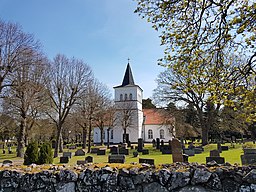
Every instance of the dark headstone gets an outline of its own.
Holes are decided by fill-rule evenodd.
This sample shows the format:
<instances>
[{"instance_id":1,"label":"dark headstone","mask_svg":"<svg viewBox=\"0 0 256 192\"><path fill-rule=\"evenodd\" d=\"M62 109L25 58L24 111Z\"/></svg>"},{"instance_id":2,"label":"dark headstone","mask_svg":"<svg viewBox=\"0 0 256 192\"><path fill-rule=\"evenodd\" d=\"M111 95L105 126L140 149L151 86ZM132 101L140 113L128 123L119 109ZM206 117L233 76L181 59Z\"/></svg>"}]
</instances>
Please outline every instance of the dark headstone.
<instances>
[{"instance_id":1,"label":"dark headstone","mask_svg":"<svg viewBox=\"0 0 256 192\"><path fill-rule=\"evenodd\" d=\"M140 158L139 159L139 163L144 163L152 165L154 165L154 159L148 159L142 158L144 159Z\"/></svg>"},{"instance_id":2,"label":"dark headstone","mask_svg":"<svg viewBox=\"0 0 256 192\"><path fill-rule=\"evenodd\" d=\"M172 154L171 146L169 145L165 145L161 147L161 150L162 154Z\"/></svg>"},{"instance_id":3,"label":"dark headstone","mask_svg":"<svg viewBox=\"0 0 256 192\"><path fill-rule=\"evenodd\" d=\"M188 163L188 157L190 157L186 154L183 154L183 162Z\"/></svg>"},{"instance_id":4,"label":"dark headstone","mask_svg":"<svg viewBox=\"0 0 256 192\"><path fill-rule=\"evenodd\" d=\"M222 153L221 143L219 142L217 142L217 148L220 154L221 153Z\"/></svg>"},{"instance_id":5,"label":"dark headstone","mask_svg":"<svg viewBox=\"0 0 256 192\"><path fill-rule=\"evenodd\" d=\"M120 148L119 150L119 154L125 155L129 155L129 149Z\"/></svg>"},{"instance_id":6,"label":"dark headstone","mask_svg":"<svg viewBox=\"0 0 256 192\"><path fill-rule=\"evenodd\" d=\"M104 149L100 149L97 151L97 155L106 155L106 150Z\"/></svg>"},{"instance_id":7,"label":"dark headstone","mask_svg":"<svg viewBox=\"0 0 256 192\"><path fill-rule=\"evenodd\" d=\"M164 146L164 142L165 141L161 140L161 147Z\"/></svg>"},{"instance_id":8,"label":"dark headstone","mask_svg":"<svg viewBox=\"0 0 256 192\"><path fill-rule=\"evenodd\" d=\"M194 149L195 147L193 143L194 142L190 142L188 148L189 149Z\"/></svg>"},{"instance_id":9,"label":"dark headstone","mask_svg":"<svg viewBox=\"0 0 256 192\"><path fill-rule=\"evenodd\" d=\"M214 161L219 164L224 164L225 162L225 158L223 157L211 156L213 157L206 157L206 163L213 161Z\"/></svg>"},{"instance_id":10,"label":"dark headstone","mask_svg":"<svg viewBox=\"0 0 256 192\"><path fill-rule=\"evenodd\" d=\"M85 155L85 151L83 149L79 149L75 152L75 156L84 156Z\"/></svg>"},{"instance_id":11,"label":"dark headstone","mask_svg":"<svg viewBox=\"0 0 256 192\"><path fill-rule=\"evenodd\" d=\"M68 163L69 161L69 157L60 157L60 163Z\"/></svg>"},{"instance_id":12,"label":"dark headstone","mask_svg":"<svg viewBox=\"0 0 256 192\"><path fill-rule=\"evenodd\" d=\"M241 159L242 165L256 165L256 155L254 154L245 154L247 155L243 154L245 155L241 155Z\"/></svg>"},{"instance_id":13,"label":"dark headstone","mask_svg":"<svg viewBox=\"0 0 256 192\"><path fill-rule=\"evenodd\" d=\"M153 138L152 143L153 148L157 147L156 146L156 140L154 139Z\"/></svg>"},{"instance_id":14,"label":"dark headstone","mask_svg":"<svg viewBox=\"0 0 256 192\"><path fill-rule=\"evenodd\" d=\"M143 146L143 140L144 139L140 138L138 140L138 147L137 151L140 152L142 152Z\"/></svg>"},{"instance_id":15,"label":"dark headstone","mask_svg":"<svg viewBox=\"0 0 256 192\"><path fill-rule=\"evenodd\" d=\"M71 158L72 156L72 152L63 152L63 156L62 154L63 157L67 157Z\"/></svg>"},{"instance_id":16,"label":"dark headstone","mask_svg":"<svg viewBox=\"0 0 256 192\"><path fill-rule=\"evenodd\" d=\"M149 150L147 149L143 149L142 151L142 155L146 155L149 154Z\"/></svg>"},{"instance_id":17,"label":"dark headstone","mask_svg":"<svg viewBox=\"0 0 256 192\"><path fill-rule=\"evenodd\" d=\"M110 153L113 154L118 154L118 147L114 146L113 146L111 147L110 148Z\"/></svg>"},{"instance_id":18,"label":"dark headstone","mask_svg":"<svg viewBox=\"0 0 256 192\"><path fill-rule=\"evenodd\" d=\"M227 146L221 146L221 150L224 151L230 150L229 149L229 147Z\"/></svg>"},{"instance_id":19,"label":"dark headstone","mask_svg":"<svg viewBox=\"0 0 256 192\"><path fill-rule=\"evenodd\" d=\"M133 157L137 157L138 156L138 152L136 151L133 152Z\"/></svg>"},{"instance_id":20,"label":"dark headstone","mask_svg":"<svg viewBox=\"0 0 256 192\"><path fill-rule=\"evenodd\" d=\"M85 158L85 162L88 163L93 163L93 157L92 156L88 156Z\"/></svg>"},{"instance_id":21,"label":"dark headstone","mask_svg":"<svg viewBox=\"0 0 256 192\"><path fill-rule=\"evenodd\" d=\"M134 148L133 144L132 146L131 144L130 149L133 150Z\"/></svg>"},{"instance_id":22,"label":"dark headstone","mask_svg":"<svg viewBox=\"0 0 256 192\"><path fill-rule=\"evenodd\" d=\"M52 140L52 149L55 149L56 143L56 141L54 140Z\"/></svg>"},{"instance_id":23,"label":"dark headstone","mask_svg":"<svg viewBox=\"0 0 256 192\"><path fill-rule=\"evenodd\" d=\"M210 157L219 157L220 155L219 150L211 150L210 153Z\"/></svg>"},{"instance_id":24,"label":"dark headstone","mask_svg":"<svg viewBox=\"0 0 256 192\"><path fill-rule=\"evenodd\" d=\"M11 164L14 163L10 160L4 160L2 164Z\"/></svg>"},{"instance_id":25,"label":"dark headstone","mask_svg":"<svg viewBox=\"0 0 256 192\"><path fill-rule=\"evenodd\" d=\"M97 153L99 149L100 148L91 148L91 152L89 153Z\"/></svg>"},{"instance_id":26,"label":"dark headstone","mask_svg":"<svg viewBox=\"0 0 256 192\"><path fill-rule=\"evenodd\" d=\"M183 162L182 148L181 145L180 141L178 139L174 138L172 141L172 153L173 163L178 162Z\"/></svg>"},{"instance_id":27,"label":"dark headstone","mask_svg":"<svg viewBox=\"0 0 256 192\"><path fill-rule=\"evenodd\" d=\"M183 149L183 152L189 156L194 156L195 154L195 153L194 149Z\"/></svg>"},{"instance_id":28,"label":"dark headstone","mask_svg":"<svg viewBox=\"0 0 256 192\"><path fill-rule=\"evenodd\" d=\"M82 165L86 164L86 161L82 160L77 160L77 165Z\"/></svg>"},{"instance_id":29,"label":"dark headstone","mask_svg":"<svg viewBox=\"0 0 256 192\"><path fill-rule=\"evenodd\" d=\"M124 163L125 161L125 155L109 155L108 158L108 163Z\"/></svg>"},{"instance_id":30,"label":"dark headstone","mask_svg":"<svg viewBox=\"0 0 256 192\"><path fill-rule=\"evenodd\" d=\"M156 138L156 149L160 149L160 139L158 138Z\"/></svg>"}]
</instances>

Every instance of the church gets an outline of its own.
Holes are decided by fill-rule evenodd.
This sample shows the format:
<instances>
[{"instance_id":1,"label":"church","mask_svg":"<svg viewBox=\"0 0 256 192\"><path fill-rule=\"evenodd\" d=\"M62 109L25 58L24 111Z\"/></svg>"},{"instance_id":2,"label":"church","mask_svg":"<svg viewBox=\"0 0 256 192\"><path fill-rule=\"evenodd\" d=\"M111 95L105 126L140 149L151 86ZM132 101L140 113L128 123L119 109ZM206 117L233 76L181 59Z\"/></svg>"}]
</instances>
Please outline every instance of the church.
<instances>
[{"instance_id":1,"label":"church","mask_svg":"<svg viewBox=\"0 0 256 192\"><path fill-rule=\"evenodd\" d=\"M135 84L131 68L129 62L128 62L123 79L122 84L114 87L115 116L114 119L113 127L107 135L108 127L104 127L103 138L105 144L108 140L107 136L109 135L109 139L110 143L115 144L125 142L137 143L139 139L143 139L144 142L152 142L152 140L158 138L162 141L167 142L172 139L175 135L175 118L169 115L168 116L165 114L163 109L142 109L143 90L140 86ZM99 128L95 126L93 133L93 140L95 144L99 144L101 139L100 137L101 133Z\"/></svg>"}]
</instances>

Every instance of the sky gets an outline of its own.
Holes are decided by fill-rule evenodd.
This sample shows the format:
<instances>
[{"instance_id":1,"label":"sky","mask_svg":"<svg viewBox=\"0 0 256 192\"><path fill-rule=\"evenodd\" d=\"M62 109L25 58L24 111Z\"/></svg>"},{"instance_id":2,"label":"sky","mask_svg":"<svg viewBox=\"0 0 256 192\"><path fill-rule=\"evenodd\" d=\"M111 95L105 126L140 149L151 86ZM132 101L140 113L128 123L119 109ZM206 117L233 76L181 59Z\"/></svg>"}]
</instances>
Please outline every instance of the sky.
<instances>
[{"instance_id":1,"label":"sky","mask_svg":"<svg viewBox=\"0 0 256 192\"><path fill-rule=\"evenodd\" d=\"M50 60L60 53L70 57L81 59L91 67L96 78L101 82L107 85L113 94L113 87L121 84L129 57L135 83L143 89L143 98L148 98L152 97L152 91L157 85L155 80L160 72L164 70L163 67L157 65L157 60L163 56L164 48L160 46L160 42L159 33L153 30L150 24L145 20L140 18L134 11L137 3L133 0L0 0L0 19L6 22L12 22L20 24L24 32L33 34L35 38L41 42L43 50Z\"/></svg>"}]
</instances>

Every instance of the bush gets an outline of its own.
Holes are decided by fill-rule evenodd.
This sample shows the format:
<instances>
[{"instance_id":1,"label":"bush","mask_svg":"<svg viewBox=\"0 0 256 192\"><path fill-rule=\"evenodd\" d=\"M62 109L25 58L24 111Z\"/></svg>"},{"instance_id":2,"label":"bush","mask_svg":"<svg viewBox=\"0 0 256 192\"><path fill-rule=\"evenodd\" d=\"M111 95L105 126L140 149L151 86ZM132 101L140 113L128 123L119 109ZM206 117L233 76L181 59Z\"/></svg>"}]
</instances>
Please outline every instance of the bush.
<instances>
[{"instance_id":1,"label":"bush","mask_svg":"<svg viewBox=\"0 0 256 192\"><path fill-rule=\"evenodd\" d=\"M28 145L24 155L24 165L29 165L33 163L37 163L38 161L38 146L37 142L33 142L29 144Z\"/></svg>"},{"instance_id":2,"label":"bush","mask_svg":"<svg viewBox=\"0 0 256 192\"><path fill-rule=\"evenodd\" d=\"M45 143L41 145L39 153L38 164L51 164L53 161L53 154L51 146L49 143Z\"/></svg>"}]
</instances>

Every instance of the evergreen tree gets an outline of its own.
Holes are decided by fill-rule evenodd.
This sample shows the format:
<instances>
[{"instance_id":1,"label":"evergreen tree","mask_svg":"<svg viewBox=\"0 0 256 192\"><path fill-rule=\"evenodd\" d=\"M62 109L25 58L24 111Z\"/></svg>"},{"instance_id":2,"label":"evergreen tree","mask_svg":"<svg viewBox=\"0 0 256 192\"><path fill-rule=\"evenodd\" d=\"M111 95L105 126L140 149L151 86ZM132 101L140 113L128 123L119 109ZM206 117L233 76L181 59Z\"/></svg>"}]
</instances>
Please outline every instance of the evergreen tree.
<instances>
[{"instance_id":1,"label":"evergreen tree","mask_svg":"<svg viewBox=\"0 0 256 192\"><path fill-rule=\"evenodd\" d=\"M45 143L41 145L39 153L38 164L51 164L53 161L53 154L51 146L49 143Z\"/></svg>"},{"instance_id":2,"label":"evergreen tree","mask_svg":"<svg viewBox=\"0 0 256 192\"><path fill-rule=\"evenodd\" d=\"M34 142L30 143L27 147L26 152L25 150L24 161L24 165L29 165L33 163L37 163L38 159L38 146L37 142Z\"/></svg>"}]
</instances>

